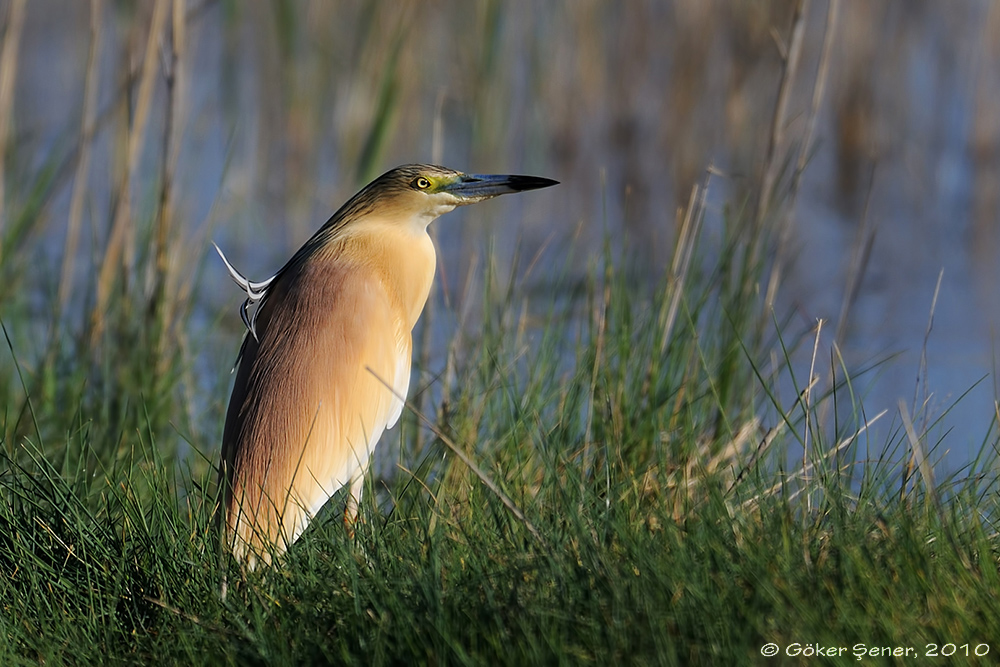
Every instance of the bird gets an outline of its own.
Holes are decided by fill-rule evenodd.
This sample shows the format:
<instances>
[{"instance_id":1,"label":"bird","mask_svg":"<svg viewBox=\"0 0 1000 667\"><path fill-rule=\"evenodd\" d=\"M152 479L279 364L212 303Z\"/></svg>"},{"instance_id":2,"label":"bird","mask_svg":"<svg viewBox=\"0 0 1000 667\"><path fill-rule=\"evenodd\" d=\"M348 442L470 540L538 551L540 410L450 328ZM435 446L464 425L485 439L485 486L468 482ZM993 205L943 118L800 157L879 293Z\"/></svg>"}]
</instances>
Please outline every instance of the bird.
<instances>
[{"instance_id":1,"label":"bird","mask_svg":"<svg viewBox=\"0 0 1000 667\"><path fill-rule=\"evenodd\" d=\"M408 164L386 171L347 201L271 278L259 282L246 279L215 246L231 277L247 296L239 310L246 329L234 369L235 379L225 419L219 475L224 539L233 557L250 570L284 553L331 497L345 485L349 490L343 519L352 533L371 456L384 430L393 426L401 415L410 379L412 332L428 298L436 267L436 251L427 230L432 221L456 208L506 194L550 187L559 182L536 176L468 174L431 164Z\"/></svg>"}]
</instances>

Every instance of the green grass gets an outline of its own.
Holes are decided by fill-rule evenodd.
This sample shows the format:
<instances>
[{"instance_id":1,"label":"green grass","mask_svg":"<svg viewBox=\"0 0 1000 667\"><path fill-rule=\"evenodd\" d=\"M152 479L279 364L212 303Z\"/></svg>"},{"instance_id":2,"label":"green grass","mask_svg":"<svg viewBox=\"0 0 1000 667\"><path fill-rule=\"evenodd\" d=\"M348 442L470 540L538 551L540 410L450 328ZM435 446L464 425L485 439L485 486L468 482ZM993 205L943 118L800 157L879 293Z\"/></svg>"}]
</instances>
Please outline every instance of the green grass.
<instances>
[{"instance_id":1,"label":"green grass","mask_svg":"<svg viewBox=\"0 0 1000 667\"><path fill-rule=\"evenodd\" d=\"M134 662L164 664L731 664L764 663L762 645L914 647L923 654L927 644L987 644L999 635L995 460L985 455L965 478L939 484L940 506L933 504L918 476L899 494L907 441L901 426L882 445L854 435L863 425L853 386L842 379L812 399L780 405L778 382L790 381L785 336L756 334L776 328L752 296L761 272L747 246L768 241L730 226L714 266L695 255L668 338L663 328L677 281L637 285L609 252L587 282L559 290L576 296L524 309L518 285L486 280L478 329L459 346L447 405L436 405L435 428L465 451L524 515L519 517L433 435L417 445L418 420L410 414L396 433L400 469L389 479L371 480L358 533L350 540L335 516L316 521L279 564L244 579L220 557L211 522L217 445L210 440L191 443L206 456L173 456L185 416L182 367L154 377L143 370L155 344L125 318L108 329L95 353L69 335L28 363L10 342L8 397L0 475L0 662L7 664ZM807 430L814 467L808 479L797 473ZM44 390L55 367L70 378L59 392ZM109 365L108 350L121 348L119 336L135 343ZM125 290L117 307L128 313L133 297ZM221 419L222 399L204 396ZM219 594L224 574L232 584L225 600ZM821 414L836 399L836 419ZM848 443L836 458L827 454L843 441ZM849 649L839 662L856 660Z\"/></svg>"}]
</instances>

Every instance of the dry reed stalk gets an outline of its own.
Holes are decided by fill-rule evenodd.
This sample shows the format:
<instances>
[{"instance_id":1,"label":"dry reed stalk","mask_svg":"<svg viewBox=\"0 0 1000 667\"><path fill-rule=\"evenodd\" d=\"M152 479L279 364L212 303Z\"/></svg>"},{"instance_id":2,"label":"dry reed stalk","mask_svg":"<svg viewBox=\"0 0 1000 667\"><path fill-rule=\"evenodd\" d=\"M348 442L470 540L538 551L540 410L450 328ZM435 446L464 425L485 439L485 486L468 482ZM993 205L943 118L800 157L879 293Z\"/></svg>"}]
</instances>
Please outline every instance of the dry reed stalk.
<instances>
[{"instance_id":1,"label":"dry reed stalk","mask_svg":"<svg viewBox=\"0 0 1000 667\"><path fill-rule=\"evenodd\" d=\"M126 238L130 235L131 209L131 188L140 160L149 118L158 62L158 42L164 30L169 0L156 0L150 24L133 121L128 131L127 144L127 160L118 192L119 196L110 234L98 277L96 302L91 319L91 345L95 347L102 334L106 324L105 319L111 291L125 255ZM124 270L126 274L130 268L126 257Z\"/></svg>"},{"instance_id":2,"label":"dry reed stalk","mask_svg":"<svg viewBox=\"0 0 1000 667\"><path fill-rule=\"evenodd\" d=\"M812 390L819 378L815 374L815 368L821 334L823 323L823 319L819 319L817 322L816 332L809 373L809 384L805 390L802 402L804 417L805 431L803 435L803 470L805 470L809 460L809 453L810 435L812 430L811 411L811 402ZM811 494L807 494L807 510L811 513L812 508L811 499ZM808 482L808 478L804 476L804 480Z\"/></svg>"},{"instance_id":3,"label":"dry reed stalk","mask_svg":"<svg viewBox=\"0 0 1000 667\"><path fill-rule=\"evenodd\" d=\"M177 290L169 288L171 277L169 262L169 246L174 212L172 202L174 177L183 133L183 114L185 107L185 87L186 79L183 66L186 43L186 25L183 0L172 0L172 27L167 33L164 68L167 101L162 150L162 179L155 232L155 273L149 312L153 313L151 326L159 326L160 334L157 341L157 370L159 376L164 373L171 357L166 352L166 343L173 338L172 323L178 307Z\"/></svg>"},{"instance_id":4,"label":"dry reed stalk","mask_svg":"<svg viewBox=\"0 0 1000 667\"><path fill-rule=\"evenodd\" d=\"M801 54L808 0L798 0L793 17L791 39L787 48L782 50L782 74L774 110L762 184L754 218L755 226L759 228L769 208L779 169L777 154L778 147L783 144L784 134L784 124L788 105Z\"/></svg>"},{"instance_id":5,"label":"dry reed stalk","mask_svg":"<svg viewBox=\"0 0 1000 667\"><path fill-rule=\"evenodd\" d=\"M824 32L824 40L813 87L813 95L804 137L800 149L791 187L789 203L789 212L780 225L776 260L771 272L766 293L766 302L768 309L772 308L781 277L781 265L789 239L791 224L789 218L801 181L801 176L805 168L812 145L812 140L819 108L822 101L829 69L829 59L835 37L839 12L839 0L830 0ZM800 51L804 24L804 7L802 14L797 17L796 27L793 31L793 47ZM773 178L762 192L762 197L772 197L774 182ZM758 224L765 211L758 209ZM774 162L769 162L769 172L776 166ZM795 54L797 68L798 53Z\"/></svg>"},{"instance_id":6,"label":"dry reed stalk","mask_svg":"<svg viewBox=\"0 0 1000 667\"><path fill-rule=\"evenodd\" d=\"M919 387L923 385L923 393L922 402L925 407L929 400L927 373L927 348L933 327L937 302L939 297L941 285L943 280L944 267L939 272L934 291L930 308L926 327L921 349L920 365L919 372L915 387L912 406L915 414ZM926 421L928 417L926 411L924 413L924 422L922 430L926 430Z\"/></svg>"},{"instance_id":7,"label":"dry reed stalk","mask_svg":"<svg viewBox=\"0 0 1000 667\"><path fill-rule=\"evenodd\" d=\"M65 312L72 294L74 266L75 259L78 249L80 227L88 186L91 149L96 129L96 115L99 67L98 63L103 34L103 0L91 0L91 20L90 29L91 37L86 68L80 143L69 213L58 294L59 312Z\"/></svg>"},{"instance_id":8,"label":"dry reed stalk","mask_svg":"<svg viewBox=\"0 0 1000 667\"><path fill-rule=\"evenodd\" d=\"M901 418L912 452L907 468L907 474L904 478L901 493L901 498L905 496L906 481L915 462L923 480L929 501L934 507L938 507L933 470L928 459L928 454L922 441L917 435L904 400L900 398L898 404Z\"/></svg>"},{"instance_id":9,"label":"dry reed stalk","mask_svg":"<svg viewBox=\"0 0 1000 667\"><path fill-rule=\"evenodd\" d=\"M668 286L672 291L666 312L661 315L662 336L660 342L660 356L665 354L671 338L681 297L682 297L704 214L706 200L714 168L710 166L706 174L704 185L700 189L696 184L692 189L684 219L681 225L671 264Z\"/></svg>"},{"instance_id":10,"label":"dry reed stalk","mask_svg":"<svg viewBox=\"0 0 1000 667\"><path fill-rule=\"evenodd\" d=\"M783 72L774 114L764 176L755 217L755 228L760 229L772 203L779 169L779 162L777 158L777 147L783 143L784 123L792 87L800 59L805 29L805 17L809 0L799 0L796 6L791 39L784 62ZM780 224L777 252L765 295L765 306L768 311L772 310L777 289L780 280L786 234L787 224Z\"/></svg>"},{"instance_id":11,"label":"dry reed stalk","mask_svg":"<svg viewBox=\"0 0 1000 667\"><path fill-rule=\"evenodd\" d=\"M921 430L925 433L928 419L927 409L930 398L928 390L927 375L927 347L930 335L932 331L937 302L943 277L944 269L942 268L939 273L931 305L927 324L921 350L921 354L912 403L913 414L918 414L917 404L921 386L923 386L923 395L919 410L923 415L924 422ZM914 448L914 453L907 462L901 482L900 497L905 496L906 486L912 475L914 465L921 463ZM908 412L905 416L905 420L910 418Z\"/></svg>"},{"instance_id":12,"label":"dry reed stalk","mask_svg":"<svg viewBox=\"0 0 1000 667\"><path fill-rule=\"evenodd\" d=\"M2 234L6 219L5 212L5 159L10 131L14 92L18 68L20 40L23 30L26 0L12 0L0 58L0 258L3 251Z\"/></svg>"},{"instance_id":13,"label":"dry reed stalk","mask_svg":"<svg viewBox=\"0 0 1000 667\"><path fill-rule=\"evenodd\" d=\"M793 200L798 191L801 177L805 168L810 152L820 105L823 99L829 70L830 55L837 32L840 0L829 0L827 18L824 33L824 41L814 82L813 93L804 139L800 147L797 165L793 178L792 194Z\"/></svg>"}]
</instances>

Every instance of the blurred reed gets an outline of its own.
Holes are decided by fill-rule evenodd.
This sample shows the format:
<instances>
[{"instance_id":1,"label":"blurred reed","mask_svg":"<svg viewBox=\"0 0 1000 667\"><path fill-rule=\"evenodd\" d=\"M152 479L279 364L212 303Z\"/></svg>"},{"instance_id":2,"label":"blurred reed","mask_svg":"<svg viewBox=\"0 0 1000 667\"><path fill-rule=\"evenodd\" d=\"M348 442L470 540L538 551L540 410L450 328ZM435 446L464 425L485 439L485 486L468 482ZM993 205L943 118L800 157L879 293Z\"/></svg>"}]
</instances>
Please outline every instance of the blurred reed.
<instances>
[{"instance_id":1,"label":"blurred reed","mask_svg":"<svg viewBox=\"0 0 1000 667\"><path fill-rule=\"evenodd\" d=\"M4 247L2 241L6 220L6 193L5 182L7 173L5 167L9 136L11 132L15 82L17 77L21 38L24 24L26 0L12 0L9 6L2 50L0 50L0 261Z\"/></svg>"}]
</instances>

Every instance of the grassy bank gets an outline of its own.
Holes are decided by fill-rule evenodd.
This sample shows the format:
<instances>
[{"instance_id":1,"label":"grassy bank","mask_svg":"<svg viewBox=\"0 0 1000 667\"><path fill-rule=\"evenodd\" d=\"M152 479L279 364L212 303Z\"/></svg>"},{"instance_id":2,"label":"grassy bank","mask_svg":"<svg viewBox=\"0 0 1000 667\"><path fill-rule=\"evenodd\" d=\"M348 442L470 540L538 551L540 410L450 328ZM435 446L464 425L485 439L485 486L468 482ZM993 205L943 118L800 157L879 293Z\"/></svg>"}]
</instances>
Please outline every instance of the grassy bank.
<instances>
[{"instance_id":1,"label":"grassy bank","mask_svg":"<svg viewBox=\"0 0 1000 667\"><path fill-rule=\"evenodd\" d=\"M191 443L206 454L177 461L159 441L175 439L185 419L183 369L167 365L161 376L143 375L153 345L136 330L138 344L110 364L108 342L86 357L72 337L29 361L8 347L21 372L10 377L6 437L0 469L1 661L5 664L126 662L196 664L574 663L737 664L768 661L759 652L770 641L780 646L780 662L798 662L795 645L843 646L845 664L865 647L982 651L1000 632L993 459L983 460L964 479L939 482L934 495L917 471L904 481L910 445L902 419L884 444L870 441L852 387L834 365L836 381L794 383L788 344L755 296L768 237L735 224L726 228L710 263L689 238L690 263L678 259L665 282L652 286L631 281L609 249L585 285L555 286L564 299L527 305L517 285L486 280L478 327L452 345L450 380L442 373L424 404L433 432L411 413L389 438L399 445L394 475L371 481L362 525L352 541L335 516L316 522L279 565L243 580L230 568L231 592L223 601L218 586L229 565L219 561L211 523L216 442ZM56 367L72 380L49 392L44 377ZM796 395L786 406L778 398L791 383ZM465 451L476 471L454 454L452 447ZM109 326L104 341L128 332Z\"/></svg>"}]
</instances>

